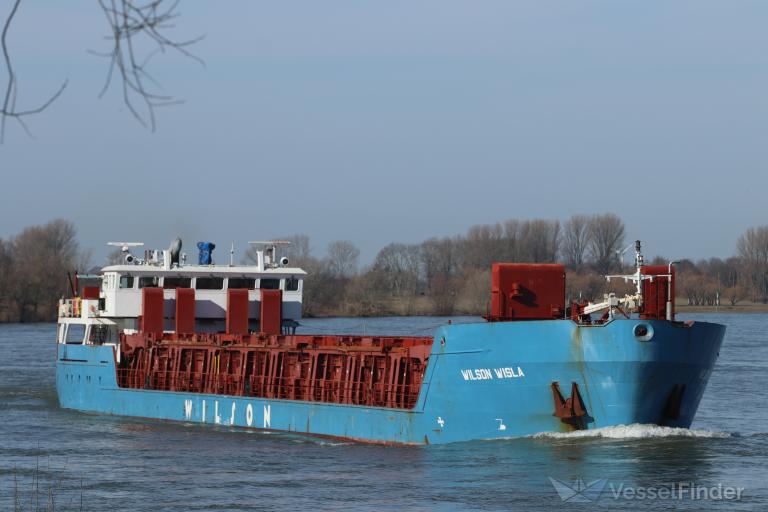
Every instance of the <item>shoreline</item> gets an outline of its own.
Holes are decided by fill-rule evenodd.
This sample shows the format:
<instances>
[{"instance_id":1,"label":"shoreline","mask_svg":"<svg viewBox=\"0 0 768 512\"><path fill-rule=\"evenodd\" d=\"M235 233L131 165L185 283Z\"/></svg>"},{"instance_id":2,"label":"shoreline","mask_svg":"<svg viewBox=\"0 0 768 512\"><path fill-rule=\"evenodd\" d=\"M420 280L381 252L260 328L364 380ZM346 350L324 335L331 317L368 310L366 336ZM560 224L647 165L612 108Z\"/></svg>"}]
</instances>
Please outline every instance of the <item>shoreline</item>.
<instances>
[{"instance_id":1,"label":"shoreline","mask_svg":"<svg viewBox=\"0 0 768 512\"><path fill-rule=\"evenodd\" d=\"M713 306L690 306L677 304L675 307L676 314L697 313L753 314L768 313L768 304L738 304L734 306L729 305ZM302 318L309 319L352 318L368 319L373 318L418 317L452 318L459 317L482 317L482 314L473 313L459 310L449 315L442 315L426 311L420 311L408 314L408 313L387 312L375 315L332 314L307 315ZM0 320L0 325L23 325L56 323L56 318L48 321L24 322L9 322L5 320Z\"/></svg>"},{"instance_id":2,"label":"shoreline","mask_svg":"<svg viewBox=\"0 0 768 512\"><path fill-rule=\"evenodd\" d=\"M729 305L711 306L699 306L677 305L675 307L676 314L688 312L697 313L768 313L768 304L738 304L734 306Z\"/></svg>"}]
</instances>

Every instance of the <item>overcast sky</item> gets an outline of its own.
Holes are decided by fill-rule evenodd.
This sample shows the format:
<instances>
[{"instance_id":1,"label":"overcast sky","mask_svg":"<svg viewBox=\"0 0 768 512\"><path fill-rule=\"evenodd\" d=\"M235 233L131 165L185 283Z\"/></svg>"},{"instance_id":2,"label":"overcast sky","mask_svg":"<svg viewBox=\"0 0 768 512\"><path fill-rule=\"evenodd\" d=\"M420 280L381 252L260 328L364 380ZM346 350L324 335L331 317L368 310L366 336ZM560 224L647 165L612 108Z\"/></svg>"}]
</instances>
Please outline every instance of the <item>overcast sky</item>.
<instances>
[{"instance_id":1,"label":"overcast sky","mask_svg":"<svg viewBox=\"0 0 768 512\"><path fill-rule=\"evenodd\" d=\"M648 256L693 257L732 255L738 235L748 227L768 223L768 3L755 1L413 1L182 1L175 35L207 37L193 49L208 66L171 54L155 56L149 68L167 91L187 103L158 111L158 132L151 134L128 115L116 87L98 100L108 62L85 51L107 49L105 20L95 1L23 1L8 38L19 80L19 107L32 106L68 78L69 88L48 111L27 121L36 138L32 141L12 122L0 152L0 238L12 236L24 227L60 217L75 221L82 245L93 249L98 264L107 252L107 240L133 240L164 248L178 233L191 254L196 241L216 241L222 261L231 240L242 251L246 241L296 233L308 233L318 256L330 240L349 239L361 248L364 263L389 241L416 242L430 237L463 233L470 225L514 218L566 218L574 213L614 212L626 220L627 240L644 239ZM12 2L0 0L3 18Z\"/></svg>"}]
</instances>

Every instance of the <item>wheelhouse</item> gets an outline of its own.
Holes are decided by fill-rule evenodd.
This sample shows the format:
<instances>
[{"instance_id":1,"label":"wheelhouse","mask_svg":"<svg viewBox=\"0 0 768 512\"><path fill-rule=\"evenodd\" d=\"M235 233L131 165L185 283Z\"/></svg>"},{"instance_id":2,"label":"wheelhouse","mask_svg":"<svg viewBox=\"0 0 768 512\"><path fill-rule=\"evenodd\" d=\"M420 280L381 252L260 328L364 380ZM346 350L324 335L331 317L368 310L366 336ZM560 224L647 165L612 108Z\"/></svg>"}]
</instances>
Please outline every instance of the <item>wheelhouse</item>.
<instances>
[{"instance_id":1,"label":"wheelhouse","mask_svg":"<svg viewBox=\"0 0 768 512\"><path fill-rule=\"evenodd\" d=\"M158 251L145 251L143 259L131 254L130 249L140 244L120 242L111 244L122 247L123 263L104 267L101 272L99 286L86 288L81 296L62 300L59 309L59 342L64 343L84 343L114 340L117 332L139 329L142 312L142 295L144 288L162 289L164 323L168 330L173 330L178 289L194 290L195 330L201 332L224 332L226 325L228 291L233 290L246 290L248 298L247 314L250 328L255 331L259 328L262 290L279 290L281 298L281 317L283 325L296 326L302 314L302 292L306 272L296 267L289 267L287 258L276 259L276 246L281 242L268 242L257 252L256 265L218 265L213 263L211 253L214 245L208 242L202 243L206 250L205 255L202 247L198 264L187 264L185 255L179 254L181 244L179 240L176 250ZM99 325L114 326L115 329L94 327Z\"/></svg>"}]
</instances>

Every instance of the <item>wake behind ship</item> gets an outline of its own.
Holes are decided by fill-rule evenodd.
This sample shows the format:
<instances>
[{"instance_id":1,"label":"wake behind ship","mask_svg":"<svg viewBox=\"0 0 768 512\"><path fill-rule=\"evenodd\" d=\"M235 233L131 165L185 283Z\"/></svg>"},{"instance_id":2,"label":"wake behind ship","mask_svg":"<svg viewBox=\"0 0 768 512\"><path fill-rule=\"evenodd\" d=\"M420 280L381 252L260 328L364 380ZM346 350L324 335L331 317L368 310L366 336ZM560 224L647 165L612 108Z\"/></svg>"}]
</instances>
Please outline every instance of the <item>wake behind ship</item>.
<instances>
[{"instance_id":1,"label":"wake behind ship","mask_svg":"<svg viewBox=\"0 0 768 512\"><path fill-rule=\"evenodd\" d=\"M432 336L370 336L294 334L300 319L305 272L277 255L282 242L258 242L256 266L213 265L211 243L200 243L198 264L187 264L178 239L167 251L146 251L142 259L129 252L140 244L120 242L125 263L103 268L99 287L73 287L74 297L60 301L57 337L57 390L61 407L100 413L300 433L378 443L427 444L506 437L638 423L688 427L692 421L718 355L726 328L716 323L675 321L674 303L675 267L645 265L637 241L635 273L614 277L635 283L635 293L621 297L608 293L600 303L575 302L565 306L565 267L554 264L493 264L490 309L483 322L441 325Z\"/></svg>"}]
</instances>

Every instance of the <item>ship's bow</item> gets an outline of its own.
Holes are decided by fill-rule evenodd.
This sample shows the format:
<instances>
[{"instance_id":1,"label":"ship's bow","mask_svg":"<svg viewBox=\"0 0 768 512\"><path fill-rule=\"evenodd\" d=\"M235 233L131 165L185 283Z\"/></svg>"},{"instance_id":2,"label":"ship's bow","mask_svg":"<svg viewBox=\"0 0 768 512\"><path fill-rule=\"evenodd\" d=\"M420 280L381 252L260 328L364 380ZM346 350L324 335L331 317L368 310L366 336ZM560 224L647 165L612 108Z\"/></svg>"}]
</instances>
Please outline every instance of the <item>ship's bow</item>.
<instances>
[{"instance_id":1,"label":"ship's bow","mask_svg":"<svg viewBox=\"0 0 768 512\"><path fill-rule=\"evenodd\" d=\"M582 331L584 373L590 393L590 406L594 413L594 426L639 423L647 423L688 428L692 423L720 350L725 331L724 325L704 322L691 322L683 323L660 320L647 321L625 320L614 322L607 331ZM605 342L606 335L616 339L615 343ZM614 354L613 347L621 349Z\"/></svg>"},{"instance_id":2,"label":"ship's bow","mask_svg":"<svg viewBox=\"0 0 768 512\"><path fill-rule=\"evenodd\" d=\"M432 371L425 386L424 429L431 442L528 435L540 432L598 428L623 424L654 424L687 428L692 422L719 353L725 330L724 326L705 322L671 322L664 320L617 319L603 324L583 325L567 320L500 322L447 326L439 331L430 361Z\"/></svg>"}]
</instances>

